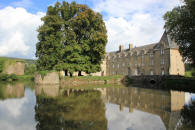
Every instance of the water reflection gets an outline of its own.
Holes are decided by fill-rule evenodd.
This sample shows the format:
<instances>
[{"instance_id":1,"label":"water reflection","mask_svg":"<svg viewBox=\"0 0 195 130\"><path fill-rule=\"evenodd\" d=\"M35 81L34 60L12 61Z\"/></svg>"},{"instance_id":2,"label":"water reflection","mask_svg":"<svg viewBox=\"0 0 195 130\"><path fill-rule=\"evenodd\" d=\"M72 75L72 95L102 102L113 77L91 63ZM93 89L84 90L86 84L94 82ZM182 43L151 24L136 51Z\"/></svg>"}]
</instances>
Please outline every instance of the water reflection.
<instances>
[{"instance_id":1,"label":"water reflection","mask_svg":"<svg viewBox=\"0 0 195 130\"><path fill-rule=\"evenodd\" d=\"M13 85L9 84L0 84L0 129L17 130L34 129L41 130L59 130L67 129L99 130L136 130L149 129L147 130L158 129L183 129L181 130L190 129L194 129L194 119L193 114L195 114L195 101L192 100L191 94L183 92L173 91L165 91L137 88L104 88L82 89L62 89L59 85L49 86L47 85L35 86L35 91L25 86L21 83Z\"/></svg>"},{"instance_id":2,"label":"water reflection","mask_svg":"<svg viewBox=\"0 0 195 130\"><path fill-rule=\"evenodd\" d=\"M34 111L35 102L36 98L33 91L31 89L27 88L25 88L23 83L18 83L14 84L0 84L0 130L34 130L36 125L36 123L34 119L35 112Z\"/></svg>"},{"instance_id":3,"label":"water reflection","mask_svg":"<svg viewBox=\"0 0 195 130\"><path fill-rule=\"evenodd\" d=\"M74 129L93 130L91 129L98 130L106 130L107 128L107 121L105 115L105 106L100 97L101 95L102 94L98 91L90 90L74 90L70 89L72 90L65 90L60 94L56 97L54 98L50 96L47 95L51 95L50 91L44 91L45 95L43 94L38 94L37 97L35 109L36 115L35 113L35 118L38 123L37 124L36 128L39 130L46 130L50 129L53 130ZM44 90L46 89L41 89Z\"/></svg>"},{"instance_id":4,"label":"water reflection","mask_svg":"<svg viewBox=\"0 0 195 130\"><path fill-rule=\"evenodd\" d=\"M4 100L8 98L19 98L24 97L24 84L20 83L16 83L18 84L0 84L0 99L3 99Z\"/></svg>"}]
</instances>

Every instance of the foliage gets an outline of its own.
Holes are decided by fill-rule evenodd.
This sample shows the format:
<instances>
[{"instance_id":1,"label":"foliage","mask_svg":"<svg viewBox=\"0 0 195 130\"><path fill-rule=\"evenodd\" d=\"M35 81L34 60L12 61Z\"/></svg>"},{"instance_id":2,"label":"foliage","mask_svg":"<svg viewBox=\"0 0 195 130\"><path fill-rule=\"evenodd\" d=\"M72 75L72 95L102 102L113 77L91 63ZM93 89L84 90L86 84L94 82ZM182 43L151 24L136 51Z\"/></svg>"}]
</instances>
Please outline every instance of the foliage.
<instances>
[{"instance_id":1,"label":"foliage","mask_svg":"<svg viewBox=\"0 0 195 130\"><path fill-rule=\"evenodd\" d=\"M188 105L185 105L183 109L181 110L181 114L183 118L182 119L183 129L186 128L193 128L194 130L195 126L195 115L194 117L195 113L195 101L192 101L192 103Z\"/></svg>"},{"instance_id":2,"label":"foliage","mask_svg":"<svg viewBox=\"0 0 195 130\"><path fill-rule=\"evenodd\" d=\"M185 73L185 77L192 77L192 71L186 71Z\"/></svg>"},{"instance_id":3,"label":"foliage","mask_svg":"<svg viewBox=\"0 0 195 130\"><path fill-rule=\"evenodd\" d=\"M7 74L2 74L4 73L0 74L0 81L14 81L18 80L18 77L14 74L9 74L11 75Z\"/></svg>"},{"instance_id":4,"label":"foliage","mask_svg":"<svg viewBox=\"0 0 195 130\"><path fill-rule=\"evenodd\" d=\"M191 62L194 67L195 67L195 27L195 0L184 0L184 5L175 8L171 11L166 13L164 16L165 22L166 20L165 27L166 29L168 34L170 35L172 39L174 39L179 46L179 49L181 53L184 57L184 59L186 59L190 62Z\"/></svg>"},{"instance_id":5,"label":"foliage","mask_svg":"<svg viewBox=\"0 0 195 130\"><path fill-rule=\"evenodd\" d=\"M39 41L36 46L36 55L38 58L36 65L38 70L54 70L52 69L68 71L72 74L74 72L79 71L79 72L83 71L89 73L100 71L101 67L100 66L105 53L105 48L107 41L107 33L106 29L105 24L101 15L101 14L95 12L86 5L76 4L76 2L73 2L70 4L64 1L65 2L61 3L57 2L54 6L49 6L47 12L46 16L41 19L44 23L38 30L39 34L38 37Z\"/></svg>"},{"instance_id":6,"label":"foliage","mask_svg":"<svg viewBox=\"0 0 195 130\"><path fill-rule=\"evenodd\" d=\"M29 74L27 75L31 74L31 75L35 73L36 71L36 65L34 64L26 64L25 67L25 71L24 69L25 74Z\"/></svg>"},{"instance_id":7,"label":"foliage","mask_svg":"<svg viewBox=\"0 0 195 130\"><path fill-rule=\"evenodd\" d=\"M3 65L4 63L1 59L0 62L0 73L4 72L3 71Z\"/></svg>"}]
</instances>

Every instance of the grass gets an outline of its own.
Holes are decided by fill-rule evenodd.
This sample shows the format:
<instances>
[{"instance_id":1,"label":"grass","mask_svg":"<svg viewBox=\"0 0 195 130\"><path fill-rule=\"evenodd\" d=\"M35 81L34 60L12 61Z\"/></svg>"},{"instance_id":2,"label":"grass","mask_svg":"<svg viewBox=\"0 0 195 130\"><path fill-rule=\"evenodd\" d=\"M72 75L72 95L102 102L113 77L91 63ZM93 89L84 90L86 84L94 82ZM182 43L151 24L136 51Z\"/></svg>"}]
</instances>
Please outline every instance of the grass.
<instances>
[{"instance_id":1,"label":"grass","mask_svg":"<svg viewBox=\"0 0 195 130\"><path fill-rule=\"evenodd\" d=\"M185 73L185 77L192 77L192 71L186 71Z\"/></svg>"}]
</instances>

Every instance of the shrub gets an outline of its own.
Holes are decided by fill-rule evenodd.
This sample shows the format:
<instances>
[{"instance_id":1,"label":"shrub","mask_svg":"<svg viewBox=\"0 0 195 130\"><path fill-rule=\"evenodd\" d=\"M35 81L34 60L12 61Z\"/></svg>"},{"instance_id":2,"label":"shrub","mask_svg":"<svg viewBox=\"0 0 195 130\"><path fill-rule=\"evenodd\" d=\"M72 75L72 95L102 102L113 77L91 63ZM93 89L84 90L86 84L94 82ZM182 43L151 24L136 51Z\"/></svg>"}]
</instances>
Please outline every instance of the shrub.
<instances>
[{"instance_id":1,"label":"shrub","mask_svg":"<svg viewBox=\"0 0 195 130\"><path fill-rule=\"evenodd\" d=\"M8 79L12 79L10 80L14 81L18 80L17 76L14 74L12 74L8 76Z\"/></svg>"},{"instance_id":2,"label":"shrub","mask_svg":"<svg viewBox=\"0 0 195 130\"><path fill-rule=\"evenodd\" d=\"M9 77L8 74L0 74L0 80L3 81L7 81Z\"/></svg>"},{"instance_id":3,"label":"shrub","mask_svg":"<svg viewBox=\"0 0 195 130\"><path fill-rule=\"evenodd\" d=\"M36 72L36 68L35 64L29 64L31 65L26 65L25 68L25 74L34 74Z\"/></svg>"},{"instance_id":4,"label":"shrub","mask_svg":"<svg viewBox=\"0 0 195 130\"><path fill-rule=\"evenodd\" d=\"M7 74L0 74L0 81L14 81L18 80L18 77L14 74L9 75Z\"/></svg>"},{"instance_id":5,"label":"shrub","mask_svg":"<svg viewBox=\"0 0 195 130\"><path fill-rule=\"evenodd\" d=\"M193 71L192 74L193 77L195 77L195 71Z\"/></svg>"}]
</instances>

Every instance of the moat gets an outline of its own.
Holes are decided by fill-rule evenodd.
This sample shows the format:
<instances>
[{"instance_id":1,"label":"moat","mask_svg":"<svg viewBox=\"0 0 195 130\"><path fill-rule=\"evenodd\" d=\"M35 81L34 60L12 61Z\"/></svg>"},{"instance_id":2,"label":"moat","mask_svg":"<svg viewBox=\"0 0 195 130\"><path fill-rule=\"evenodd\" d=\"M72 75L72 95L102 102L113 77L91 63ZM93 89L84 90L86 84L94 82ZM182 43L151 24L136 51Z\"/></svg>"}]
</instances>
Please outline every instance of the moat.
<instances>
[{"instance_id":1,"label":"moat","mask_svg":"<svg viewBox=\"0 0 195 130\"><path fill-rule=\"evenodd\" d=\"M48 85L36 86L32 83L19 83L11 84L0 83L0 129L5 130L78 130L149 130L182 129L182 130L189 129L194 129L194 127L185 124L182 115L183 105L191 106L195 100L195 93L182 92L176 91L166 91L150 89L138 88L132 86L128 87L125 87L121 85L111 85L91 87L87 87L63 88L57 85L49 86Z\"/></svg>"}]
</instances>

